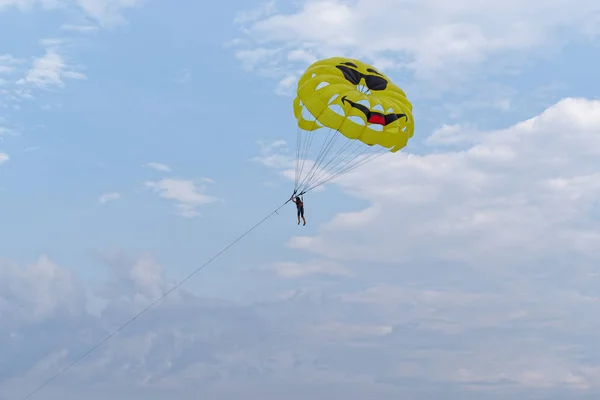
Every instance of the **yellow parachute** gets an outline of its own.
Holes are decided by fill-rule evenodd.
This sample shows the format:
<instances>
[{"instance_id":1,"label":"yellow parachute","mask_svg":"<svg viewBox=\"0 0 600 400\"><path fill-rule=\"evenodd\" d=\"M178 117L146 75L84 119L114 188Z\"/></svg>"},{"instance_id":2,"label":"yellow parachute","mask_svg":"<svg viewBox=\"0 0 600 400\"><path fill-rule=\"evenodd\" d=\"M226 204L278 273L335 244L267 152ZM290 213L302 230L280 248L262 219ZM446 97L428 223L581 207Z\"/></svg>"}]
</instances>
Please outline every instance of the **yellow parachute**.
<instances>
[{"instance_id":1,"label":"yellow parachute","mask_svg":"<svg viewBox=\"0 0 600 400\"><path fill-rule=\"evenodd\" d=\"M397 86L385 75L372 66L355 59L338 57L334 57L317 61L311 65L299 79L296 97L293 104L294 114L298 122L296 161L296 175L294 193L303 194L340 175L356 168L387 152L395 152L406 146L414 131L414 122L412 112L412 105L408 100L404 91Z\"/></svg>"}]
</instances>

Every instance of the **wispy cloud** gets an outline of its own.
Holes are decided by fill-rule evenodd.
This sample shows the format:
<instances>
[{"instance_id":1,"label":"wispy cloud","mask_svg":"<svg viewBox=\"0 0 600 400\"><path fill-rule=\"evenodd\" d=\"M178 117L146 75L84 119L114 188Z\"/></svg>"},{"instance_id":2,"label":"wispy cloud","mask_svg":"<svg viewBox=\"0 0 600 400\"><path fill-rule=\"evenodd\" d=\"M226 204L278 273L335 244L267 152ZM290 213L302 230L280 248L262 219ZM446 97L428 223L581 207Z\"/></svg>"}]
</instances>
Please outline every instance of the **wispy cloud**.
<instances>
[{"instance_id":1,"label":"wispy cloud","mask_svg":"<svg viewBox=\"0 0 600 400\"><path fill-rule=\"evenodd\" d=\"M283 79L282 75L305 67L317 58L344 55L368 60L384 70L399 69L413 73L417 79L437 85L450 85L449 79L455 80L454 85L460 85L467 79L472 79L482 65L488 66L487 62L498 57L501 61L496 68L510 68L522 64L523 54L529 59L543 56L575 38L587 39L591 31L598 31L597 17L600 7L594 0L582 0L575 11L565 1L553 1L550 8L541 3L519 3L515 0L508 1L492 0L484 4L475 0L464 0L443 6L436 0L394 2L387 0L359 0L351 3L338 1L306 1L300 1L294 11L279 11L272 8L259 8L253 13L244 12L237 20L244 37L238 43L236 55L247 69L260 70L268 61L274 79ZM410 23L397 23L399 15L410 15ZM563 33L563 29L569 29L568 38Z\"/></svg>"},{"instance_id":2,"label":"wispy cloud","mask_svg":"<svg viewBox=\"0 0 600 400\"><path fill-rule=\"evenodd\" d=\"M158 171L165 172L169 172L172 170L171 169L168 165L160 163L151 162L146 164L145 163L145 167L153 169Z\"/></svg>"},{"instance_id":3,"label":"wispy cloud","mask_svg":"<svg viewBox=\"0 0 600 400\"><path fill-rule=\"evenodd\" d=\"M206 190L206 186L202 185L198 186L193 180L173 179L163 179L158 181L150 181L145 183L146 187L152 189L164 198L176 201L176 205L179 215L190 218L198 216L197 207L203 205L215 202L216 198L202 193Z\"/></svg>"},{"instance_id":4,"label":"wispy cloud","mask_svg":"<svg viewBox=\"0 0 600 400\"><path fill-rule=\"evenodd\" d=\"M21 64L23 60L20 60L9 54L0 54L0 75L7 75L15 72L17 66Z\"/></svg>"},{"instance_id":5,"label":"wispy cloud","mask_svg":"<svg viewBox=\"0 0 600 400\"><path fill-rule=\"evenodd\" d=\"M246 11L242 11L238 13L234 20L234 24L243 24L255 21L261 18L268 16L273 15L277 10L275 1L265 1L258 7L252 10Z\"/></svg>"},{"instance_id":6,"label":"wispy cloud","mask_svg":"<svg viewBox=\"0 0 600 400\"><path fill-rule=\"evenodd\" d=\"M109 192L103 194L99 197L98 201L103 204L108 202L117 200L121 198L121 194L117 192Z\"/></svg>"},{"instance_id":7,"label":"wispy cloud","mask_svg":"<svg viewBox=\"0 0 600 400\"><path fill-rule=\"evenodd\" d=\"M285 278L301 278L315 276L354 277L353 273L338 263L325 260L313 260L309 262L279 262L272 265L267 269L279 276Z\"/></svg>"},{"instance_id":8,"label":"wispy cloud","mask_svg":"<svg viewBox=\"0 0 600 400\"><path fill-rule=\"evenodd\" d=\"M83 73L75 71L71 66L67 64L62 55L54 50L47 50L43 56L39 57L34 60L32 68L28 70L25 77L17 82L20 85L28 84L38 88L46 88L54 86L60 87L65 86L64 79L87 79Z\"/></svg>"},{"instance_id":9,"label":"wispy cloud","mask_svg":"<svg viewBox=\"0 0 600 400\"><path fill-rule=\"evenodd\" d=\"M0 137L7 135L10 136L15 136L19 135L19 132L16 130L15 129L2 126L0 126Z\"/></svg>"},{"instance_id":10,"label":"wispy cloud","mask_svg":"<svg viewBox=\"0 0 600 400\"><path fill-rule=\"evenodd\" d=\"M31 11L40 6L42 10L65 10L73 14L79 13L83 13L86 19L91 19L97 22L103 27L110 28L125 22L125 18L123 14L125 10L135 8L144 2L141 0L79 0L75 1L65 0L0 0L0 12L10 7L14 7L22 11ZM88 24L77 25L71 24L65 24L62 28L66 30L73 30L89 32Z\"/></svg>"},{"instance_id":11,"label":"wispy cloud","mask_svg":"<svg viewBox=\"0 0 600 400\"><path fill-rule=\"evenodd\" d=\"M258 144L260 148L260 156L251 159L268 167L281 168L291 168L294 166L295 160L287 143L283 140L276 140L267 144L263 141L259 141Z\"/></svg>"},{"instance_id":12,"label":"wispy cloud","mask_svg":"<svg viewBox=\"0 0 600 400\"><path fill-rule=\"evenodd\" d=\"M89 33L98 31L100 29L96 26L90 25L78 25L66 24L61 26L61 30L73 32L84 33Z\"/></svg>"},{"instance_id":13,"label":"wispy cloud","mask_svg":"<svg viewBox=\"0 0 600 400\"><path fill-rule=\"evenodd\" d=\"M8 162L10 158L9 155L3 152L0 152L0 165L5 163Z\"/></svg>"},{"instance_id":14,"label":"wispy cloud","mask_svg":"<svg viewBox=\"0 0 600 400\"><path fill-rule=\"evenodd\" d=\"M77 4L87 15L89 17L98 22L105 27L110 27L125 23L125 19L123 12L128 9L134 8L142 4L143 0L78 0Z\"/></svg>"}]
</instances>

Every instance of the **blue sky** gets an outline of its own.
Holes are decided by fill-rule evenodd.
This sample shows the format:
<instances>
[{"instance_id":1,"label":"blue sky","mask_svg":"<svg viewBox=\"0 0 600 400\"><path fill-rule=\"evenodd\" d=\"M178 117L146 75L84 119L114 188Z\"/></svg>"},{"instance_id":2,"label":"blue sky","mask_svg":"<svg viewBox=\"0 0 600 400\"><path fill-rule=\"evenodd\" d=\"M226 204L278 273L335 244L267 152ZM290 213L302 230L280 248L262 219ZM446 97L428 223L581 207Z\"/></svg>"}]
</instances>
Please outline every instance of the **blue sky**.
<instances>
[{"instance_id":1,"label":"blue sky","mask_svg":"<svg viewBox=\"0 0 600 400\"><path fill-rule=\"evenodd\" d=\"M292 107L295 80L313 59L335 55L358 57L379 67L406 91L415 108L416 132L405 151L372 162L305 198L308 225L297 227L291 203L156 308L37 394L46 398L77 399L93 384L97 398L192 398L198 393L223 399L260 398L422 399L511 398L585 399L599 395L598 295L600 108L599 52L600 6L593 0L532 2L496 1L303 0L298 2L179 2L124 0L0 0L0 400L18 399L167 290L289 197L294 183L285 177L297 132Z\"/></svg>"}]
</instances>

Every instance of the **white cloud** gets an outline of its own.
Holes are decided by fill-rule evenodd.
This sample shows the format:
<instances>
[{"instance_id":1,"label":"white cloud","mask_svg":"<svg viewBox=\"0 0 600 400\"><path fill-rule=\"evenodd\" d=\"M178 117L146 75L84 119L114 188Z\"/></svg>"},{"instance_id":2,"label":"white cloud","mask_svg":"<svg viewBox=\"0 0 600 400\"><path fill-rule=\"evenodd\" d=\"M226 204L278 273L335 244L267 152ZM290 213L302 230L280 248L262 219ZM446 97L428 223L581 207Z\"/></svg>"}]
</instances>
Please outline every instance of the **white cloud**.
<instances>
[{"instance_id":1,"label":"white cloud","mask_svg":"<svg viewBox=\"0 0 600 400\"><path fill-rule=\"evenodd\" d=\"M97 26L89 25L81 25L65 24L61 26L61 30L75 32L82 33L86 33L95 32L99 29Z\"/></svg>"},{"instance_id":2,"label":"white cloud","mask_svg":"<svg viewBox=\"0 0 600 400\"><path fill-rule=\"evenodd\" d=\"M477 142L464 149L417 156L403 152L382 157L339 179L337 183L348 193L368 201L373 206L355 215L341 215L325 226L314 236L298 237L291 239L290 246L312 253L338 259L410 263L424 260L461 262L482 268L523 268L523 263L535 265L555 259L563 259L573 252L590 262L598 258L595 251L600 245L600 231L590 217L599 213L597 202L600 195L600 179L598 157L600 153L600 102L577 98L567 98L547 109L540 115L507 128L481 134L473 139Z\"/></svg>"},{"instance_id":3,"label":"white cloud","mask_svg":"<svg viewBox=\"0 0 600 400\"><path fill-rule=\"evenodd\" d=\"M124 22L122 11L128 8L132 8L141 4L141 0L0 0L0 12L4 8L15 7L23 11L30 11L39 4L44 9L66 8L75 5L89 17L99 22L103 25L108 26L119 24ZM73 25L65 25L67 29L75 27L82 27Z\"/></svg>"},{"instance_id":4,"label":"white cloud","mask_svg":"<svg viewBox=\"0 0 600 400\"><path fill-rule=\"evenodd\" d=\"M101 261L108 266L111 272L110 278L100 290L98 295L107 300L119 301L124 297L128 299L130 309L137 307L143 307L161 297L168 289L171 283L167 281L163 269L154 259L150 254L144 254L134 258L120 252L109 254L102 254ZM172 298L167 301L179 300L178 294L174 293Z\"/></svg>"},{"instance_id":5,"label":"white cloud","mask_svg":"<svg viewBox=\"0 0 600 400\"><path fill-rule=\"evenodd\" d=\"M207 204L214 201L214 199L199 192L194 182L190 180L168 179L164 179L156 182L147 182L147 186L156 190L165 198L172 199L189 204Z\"/></svg>"},{"instance_id":6,"label":"white cloud","mask_svg":"<svg viewBox=\"0 0 600 400\"><path fill-rule=\"evenodd\" d=\"M39 5L45 10L64 9L71 12L74 7L86 16L85 17L93 19L105 27L109 27L124 23L125 21L123 14L124 10L133 8L142 4L142 0L0 0L0 12L10 7L15 7L22 11L27 12L34 10L35 7ZM82 32L88 32L96 30L89 25L83 25L64 24L61 29Z\"/></svg>"},{"instance_id":7,"label":"white cloud","mask_svg":"<svg viewBox=\"0 0 600 400\"><path fill-rule=\"evenodd\" d=\"M275 1L270 1L266 2L263 2L260 7L249 11L243 11L239 13L236 17L234 21L237 24L242 24L250 22L255 21L263 17L271 15L276 11Z\"/></svg>"},{"instance_id":8,"label":"white cloud","mask_svg":"<svg viewBox=\"0 0 600 400\"><path fill-rule=\"evenodd\" d=\"M7 75L15 71L17 66L21 63L21 60L20 60L9 54L4 54L0 55L0 75Z\"/></svg>"},{"instance_id":9,"label":"white cloud","mask_svg":"<svg viewBox=\"0 0 600 400\"><path fill-rule=\"evenodd\" d=\"M18 103L24 100L30 100L34 98L34 89L47 89L53 87L64 87L66 79L87 79L86 75L80 71L82 67L68 63L61 48L69 39L48 38L40 40L41 45L47 48L45 54L33 60L33 65L25 72L22 67L24 61L8 55L0 55L0 74L24 74L23 78L16 80L0 79L0 85L7 88L1 92L0 100L5 102L4 106L19 109ZM84 11L104 25L113 23L122 18L117 12L123 8L137 5L138 1L126 0L95 0L67 1L57 0L5 1L0 6L0 12L3 7L15 6L24 11L29 11L40 5L45 9L59 9L70 12L73 5L80 5ZM88 24L65 24L61 26L61 30L76 32L91 32L99 28Z\"/></svg>"},{"instance_id":10,"label":"white cloud","mask_svg":"<svg viewBox=\"0 0 600 400\"><path fill-rule=\"evenodd\" d=\"M185 218L193 218L197 217L201 215L196 209L195 206L188 204L181 203L176 205L177 210L179 215Z\"/></svg>"},{"instance_id":11,"label":"white cloud","mask_svg":"<svg viewBox=\"0 0 600 400\"><path fill-rule=\"evenodd\" d=\"M276 66L273 60L278 51L274 49L270 49L258 48L259 49L243 50L237 51L235 55L237 59L241 61L244 68L250 71L256 70L266 75L270 75Z\"/></svg>"},{"instance_id":12,"label":"white cloud","mask_svg":"<svg viewBox=\"0 0 600 400\"><path fill-rule=\"evenodd\" d=\"M19 132L12 128L9 128L4 126L0 126L0 137L6 135L15 136L19 135Z\"/></svg>"},{"instance_id":13,"label":"white cloud","mask_svg":"<svg viewBox=\"0 0 600 400\"><path fill-rule=\"evenodd\" d=\"M47 50L45 55L35 59L32 67L27 73L25 78L19 80L17 83L22 85L27 84L40 88L45 88L53 86L64 87L64 79L86 79L85 75L79 72L74 71L65 61L63 57L59 53L54 50Z\"/></svg>"},{"instance_id":14,"label":"white cloud","mask_svg":"<svg viewBox=\"0 0 600 400\"><path fill-rule=\"evenodd\" d=\"M30 11L34 5L40 4L44 9L51 9L56 7L62 3L62 0L0 0L0 11L6 8L15 7L23 11Z\"/></svg>"},{"instance_id":15,"label":"white cloud","mask_svg":"<svg viewBox=\"0 0 600 400\"><path fill-rule=\"evenodd\" d=\"M295 86L297 82L298 77L294 75L289 75L284 78L277 84L276 91L277 94L285 96L292 96L295 92Z\"/></svg>"},{"instance_id":16,"label":"white cloud","mask_svg":"<svg viewBox=\"0 0 600 400\"><path fill-rule=\"evenodd\" d=\"M263 141L259 141L260 151L261 155L253 158L253 161L260 163L268 167L277 168L293 168L295 164L295 157L293 157L287 143L282 140L277 140L270 143L266 143Z\"/></svg>"},{"instance_id":17,"label":"white cloud","mask_svg":"<svg viewBox=\"0 0 600 400\"><path fill-rule=\"evenodd\" d=\"M342 277L350 277L355 276L350 272L339 264L334 262L321 260L314 260L310 262L278 262L267 269L284 278L299 278L320 275Z\"/></svg>"},{"instance_id":18,"label":"white cloud","mask_svg":"<svg viewBox=\"0 0 600 400\"><path fill-rule=\"evenodd\" d=\"M108 202L117 200L121 198L121 194L117 192L108 192L110 193L105 193L100 196L98 201L101 203L106 203Z\"/></svg>"},{"instance_id":19,"label":"white cloud","mask_svg":"<svg viewBox=\"0 0 600 400\"><path fill-rule=\"evenodd\" d=\"M168 199L175 200L177 204L178 213L182 216L187 217L194 217L199 215L196 210L198 206L208 204L216 201L215 197L209 196L203 193L206 189L204 185L197 186L195 182L191 180L173 179L161 179L163 180L146 182L146 187L151 188L161 196Z\"/></svg>"},{"instance_id":20,"label":"white cloud","mask_svg":"<svg viewBox=\"0 0 600 400\"><path fill-rule=\"evenodd\" d=\"M247 63L261 64L267 56L272 60L277 58L280 66L291 68L305 67L315 58L337 55L353 56L371 61L381 69L404 68L414 72L418 78L448 84L448 79L473 78L473 67L495 57L500 61L489 65L488 71L519 63L524 59L547 54L575 38L585 38L598 33L600 25L597 15L600 11L600 3L592 0L580 0L575 7L562 0L524 3L516 0L506 1L494 0L483 3L476 0L463 0L451 2L436 0L359 0L352 2L337 0L304 0L291 12L272 12L246 21L242 27L245 39L240 44L246 48L241 53Z\"/></svg>"},{"instance_id":21,"label":"white cloud","mask_svg":"<svg viewBox=\"0 0 600 400\"><path fill-rule=\"evenodd\" d=\"M68 271L61 268L50 260L47 256L43 255L33 263L23 268L14 263L0 260L0 309L4 315L12 315L16 318L31 322L38 322L54 318L64 311L81 315L84 311L84 305L82 304L83 292L76 282L76 278Z\"/></svg>"},{"instance_id":22,"label":"white cloud","mask_svg":"<svg viewBox=\"0 0 600 400\"><path fill-rule=\"evenodd\" d=\"M191 400L199 392L226 400L238 398L240 391L253 398L300 400L316 396L357 400L376 394L378 399L416 398L433 399L493 398L552 398L554 390L572 400L599 393L600 361L596 356L599 347L593 333L600 327L595 317L600 309L600 300L561 291L498 293L468 292L457 289L424 289L408 283L369 286L355 282L358 288L331 295L312 290L292 290L279 298L243 306L230 302L203 299L181 288L132 323L38 393L70 400L79 397L92 384L98 399L107 397L109 387L113 397L146 398L175 396ZM44 256L25 268L7 261L0 263L0 348L6 363L0 365L3 392L21 397L46 380L172 287L162 267L149 255L134 257L118 253L99 257L109 271L109 277L97 292L84 292L84 286L73 275ZM101 299L95 312L86 311L92 299Z\"/></svg>"},{"instance_id":23,"label":"white cloud","mask_svg":"<svg viewBox=\"0 0 600 400\"><path fill-rule=\"evenodd\" d=\"M101 24L105 26L110 26L123 23L125 20L122 13L125 9L133 8L141 4L143 0L77 0L77 3L82 10L90 17L96 20Z\"/></svg>"},{"instance_id":24,"label":"white cloud","mask_svg":"<svg viewBox=\"0 0 600 400\"><path fill-rule=\"evenodd\" d=\"M444 124L433 132L426 140L429 145L456 145L473 144L479 140L477 132L473 128L456 124L450 125Z\"/></svg>"},{"instance_id":25,"label":"white cloud","mask_svg":"<svg viewBox=\"0 0 600 400\"><path fill-rule=\"evenodd\" d=\"M9 155L3 152L0 152L0 165L4 164L5 163L10 159Z\"/></svg>"},{"instance_id":26,"label":"white cloud","mask_svg":"<svg viewBox=\"0 0 600 400\"><path fill-rule=\"evenodd\" d=\"M56 103L54 104L44 104L39 108L45 111L62 108L63 105L60 103Z\"/></svg>"},{"instance_id":27,"label":"white cloud","mask_svg":"<svg viewBox=\"0 0 600 400\"><path fill-rule=\"evenodd\" d=\"M165 172L170 172L171 170L171 168L167 165L159 163L158 163L151 162L144 165L147 167L158 171Z\"/></svg>"},{"instance_id":28,"label":"white cloud","mask_svg":"<svg viewBox=\"0 0 600 400\"><path fill-rule=\"evenodd\" d=\"M330 222L323 226L327 229L335 229L339 230L364 228L369 226L377 217L381 216L382 210L381 205L375 205L358 212L347 212L339 214L333 218Z\"/></svg>"},{"instance_id":29,"label":"white cloud","mask_svg":"<svg viewBox=\"0 0 600 400\"><path fill-rule=\"evenodd\" d=\"M316 61L317 61L317 57L311 53L303 49L296 49L298 50L293 50L288 53L287 55L287 59L291 61L300 61L305 63L310 64Z\"/></svg>"}]
</instances>

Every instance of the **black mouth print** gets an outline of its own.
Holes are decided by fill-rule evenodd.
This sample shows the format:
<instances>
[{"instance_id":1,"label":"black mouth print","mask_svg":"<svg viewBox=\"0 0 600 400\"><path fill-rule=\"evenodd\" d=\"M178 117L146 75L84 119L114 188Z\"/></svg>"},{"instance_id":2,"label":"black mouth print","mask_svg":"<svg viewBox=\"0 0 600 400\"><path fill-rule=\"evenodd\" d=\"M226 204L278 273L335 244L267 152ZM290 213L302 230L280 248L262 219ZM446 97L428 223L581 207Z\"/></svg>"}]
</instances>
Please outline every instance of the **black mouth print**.
<instances>
[{"instance_id":1,"label":"black mouth print","mask_svg":"<svg viewBox=\"0 0 600 400\"><path fill-rule=\"evenodd\" d=\"M341 70L346 80L347 80L354 85L358 85L363 78L369 90L376 91L382 91L386 89L388 83L386 79L381 76L377 71L370 69L366 71L372 73L371 75L367 75L360 72L356 70L357 66L352 63L348 62L341 65L335 66L340 70Z\"/></svg>"},{"instance_id":2,"label":"black mouth print","mask_svg":"<svg viewBox=\"0 0 600 400\"><path fill-rule=\"evenodd\" d=\"M367 122L374 124L377 124L385 126L392 123L397 120L404 117L407 121L407 115L402 113L398 114L394 113L390 114L385 114L377 112L372 111L362 104L356 103L348 99L346 95L340 100L344 103L348 103L353 107L363 112L367 118Z\"/></svg>"}]
</instances>

